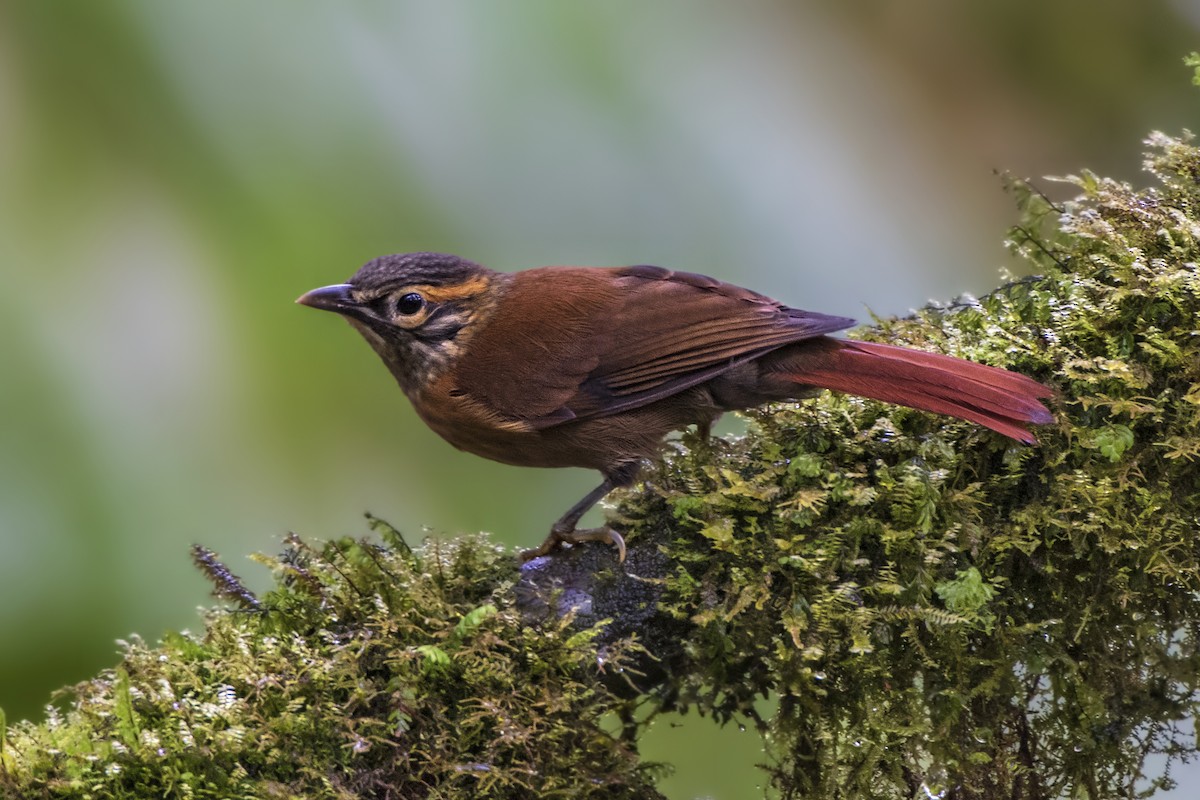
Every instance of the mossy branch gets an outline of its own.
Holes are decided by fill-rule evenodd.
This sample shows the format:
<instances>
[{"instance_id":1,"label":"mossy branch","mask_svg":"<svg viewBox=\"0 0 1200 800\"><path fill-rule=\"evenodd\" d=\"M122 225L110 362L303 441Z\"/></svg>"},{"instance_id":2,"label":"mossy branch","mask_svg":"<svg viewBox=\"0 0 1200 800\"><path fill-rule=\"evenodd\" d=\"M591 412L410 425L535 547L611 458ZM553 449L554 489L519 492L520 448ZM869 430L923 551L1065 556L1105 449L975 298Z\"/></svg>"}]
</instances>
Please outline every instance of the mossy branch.
<instances>
[{"instance_id":1,"label":"mossy branch","mask_svg":"<svg viewBox=\"0 0 1200 800\"><path fill-rule=\"evenodd\" d=\"M1144 772L1148 755L1193 756L1188 723L1200 709L1200 156L1192 143L1155 134L1147 164L1158 185L1141 190L1086 174L1069 180L1083 195L1058 206L1022 183L1011 184L1024 212L1010 245L1040 276L857 333L1013 368L1056 386L1058 423L1039 430L1040 446L1022 447L973 425L839 395L753 413L744 438L706 443L685 436L639 490L623 494L613 517L630 543L629 562L619 567L606 547L585 547L517 569L512 555L477 535L410 548L396 531L375 520L379 541L338 540L318 547L293 538L279 558L261 558L279 578L271 593L256 599L210 553L197 553L205 570L237 608L210 611L201 635L175 634L153 647L133 640L119 666L75 688L46 722L13 724L0 737L0 793L5 797L167 797L346 798L553 797L654 798L661 767L638 759L638 737L658 708L688 708L722 721L751 718L765 732L774 787L782 797L1123 798L1170 783ZM771 719L757 720L753 702L766 695L779 699Z\"/></svg>"}]
</instances>

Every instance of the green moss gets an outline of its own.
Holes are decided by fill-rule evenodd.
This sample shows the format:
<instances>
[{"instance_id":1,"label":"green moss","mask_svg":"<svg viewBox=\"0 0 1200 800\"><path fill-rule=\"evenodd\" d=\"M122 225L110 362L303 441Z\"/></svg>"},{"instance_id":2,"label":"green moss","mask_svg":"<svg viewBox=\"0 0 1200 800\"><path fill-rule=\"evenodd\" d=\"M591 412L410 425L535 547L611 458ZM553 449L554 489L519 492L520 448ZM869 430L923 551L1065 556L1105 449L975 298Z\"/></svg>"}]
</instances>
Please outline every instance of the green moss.
<instances>
[{"instance_id":1,"label":"green moss","mask_svg":"<svg viewBox=\"0 0 1200 800\"><path fill-rule=\"evenodd\" d=\"M510 555L477 536L410 549L395 532L375 520L383 545L341 539L316 549L294 539L279 559L263 559L279 578L271 594L256 599L214 558L198 559L232 609L209 612L202 635L174 634L155 647L132 641L119 667L73 689L46 723L0 726L0 795L7 797L654 797L658 767L638 761L637 740L656 708L692 709L718 720L754 719L765 733L774 785L782 797L910 798L928 791L955 797L1123 797L1170 782L1143 772L1150 753L1181 757L1194 752L1187 724L1200 710L1200 249L1200 151L1190 141L1154 134L1146 166L1158 184L1142 190L1087 174L1067 180L1081 196L1058 205L1022 183L1011 184L1024 214L1010 245L1040 276L856 333L864 337L921 346L1015 369L1055 386L1057 423L1038 430L1039 446L1022 447L976 426L855 398L833 396L756 411L744 438L706 443L686 434L639 491L624 493L614 516L630 544L630 562L618 571L605 548L582 548L519 574ZM764 695L779 699L773 718L757 721L753 704Z\"/></svg>"},{"instance_id":2,"label":"green moss","mask_svg":"<svg viewBox=\"0 0 1200 800\"><path fill-rule=\"evenodd\" d=\"M666 603L697 626L673 687L684 703L722 719L749 712L756 696L777 694L780 711L766 726L776 788L787 797L904 797L951 790L956 797L1117 797L1170 782L1141 772L1147 753L1191 753L1195 742L1182 728L1196 715L1200 670L1200 273L1200 152L1190 142L1155 134L1146 166L1160 184L1144 191L1090 175L1067 179L1083 196L1059 206L1020 182L1012 185L1025 214L1010 243L1040 273L978 300L969 299L857 332L865 338L917 345L1015 369L1055 386L1058 423L1038 430L1039 447L1021 447L979 428L861 399L834 396L754 413L749 435L725 448L716 467L700 449L681 449L654 477L655 493L627 500L625 515L651 518L676 569Z\"/></svg>"},{"instance_id":3,"label":"green moss","mask_svg":"<svg viewBox=\"0 0 1200 800\"><path fill-rule=\"evenodd\" d=\"M212 611L201 636L175 634L155 648L130 641L120 667L73 689L69 711L42 724L12 727L0 784L10 797L187 798L527 797L536 788L538 796L653 797L653 765L640 764L633 749L600 723L624 704L595 685L596 647L563 618L537 628L523 623L513 607L511 588L517 574L511 555L474 536L409 553L393 533L391 548L340 539L316 551L295 539L281 560L268 560L280 578L279 587L260 601L266 612ZM623 652L609 648L608 663L621 664Z\"/></svg>"}]
</instances>

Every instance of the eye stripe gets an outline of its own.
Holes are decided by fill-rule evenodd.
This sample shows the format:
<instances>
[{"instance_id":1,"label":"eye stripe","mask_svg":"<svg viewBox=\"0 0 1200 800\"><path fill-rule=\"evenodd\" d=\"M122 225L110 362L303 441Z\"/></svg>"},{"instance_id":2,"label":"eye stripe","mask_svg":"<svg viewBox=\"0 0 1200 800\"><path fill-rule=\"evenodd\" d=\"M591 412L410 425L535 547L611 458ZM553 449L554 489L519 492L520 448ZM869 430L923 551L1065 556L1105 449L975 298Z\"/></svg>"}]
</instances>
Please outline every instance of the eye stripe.
<instances>
[{"instance_id":1,"label":"eye stripe","mask_svg":"<svg viewBox=\"0 0 1200 800\"><path fill-rule=\"evenodd\" d=\"M463 283L446 286L435 286L413 287L415 291L420 291L430 300L437 302L442 302L467 299L479 294L487 289L489 285L488 279L483 276L479 276Z\"/></svg>"},{"instance_id":2,"label":"eye stripe","mask_svg":"<svg viewBox=\"0 0 1200 800\"><path fill-rule=\"evenodd\" d=\"M452 302L471 299L486 292L490 286L490 281L484 277L478 277L464 283L446 286L427 284L409 284L393 285L382 297L399 297L411 293L419 294L432 303Z\"/></svg>"}]
</instances>

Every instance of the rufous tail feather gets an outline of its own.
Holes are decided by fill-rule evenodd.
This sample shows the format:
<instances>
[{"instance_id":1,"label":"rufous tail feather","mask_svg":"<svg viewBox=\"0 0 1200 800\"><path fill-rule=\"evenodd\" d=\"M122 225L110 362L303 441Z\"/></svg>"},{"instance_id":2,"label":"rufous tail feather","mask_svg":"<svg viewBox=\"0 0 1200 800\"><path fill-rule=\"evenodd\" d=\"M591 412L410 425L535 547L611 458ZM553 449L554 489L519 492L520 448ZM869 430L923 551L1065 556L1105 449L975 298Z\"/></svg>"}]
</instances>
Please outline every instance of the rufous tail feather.
<instances>
[{"instance_id":1,"label":"rufous tail feather","mask_svg":"<svg viewBox=\"0 0 1200 800\"><path fill-rule=\"evenodd\" d=\"M944 355L883 344L822 337L794 350L770 368L773 373L786 375L788 380L972 421L1019 441L1033 444L1036 440L1027 425L1051 423L1053 415L1038 399L1053 395L1049 388L1021 374Z\"/></svg>"}]
</instances>

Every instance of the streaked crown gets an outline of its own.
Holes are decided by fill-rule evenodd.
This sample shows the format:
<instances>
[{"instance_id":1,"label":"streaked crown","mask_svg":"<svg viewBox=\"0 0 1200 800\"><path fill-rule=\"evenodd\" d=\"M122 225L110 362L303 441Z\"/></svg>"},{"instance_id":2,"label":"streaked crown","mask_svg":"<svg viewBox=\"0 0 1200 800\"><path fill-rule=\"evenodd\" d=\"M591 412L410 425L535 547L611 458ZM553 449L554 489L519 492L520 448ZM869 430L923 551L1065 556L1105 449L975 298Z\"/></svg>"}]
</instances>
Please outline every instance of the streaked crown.
<instances>
[{"instance_id":1,"label":"streaked crown","mask_svg":"<svg viewBox=\"0 0 1200 800\"><path fill-rule=\"evenodd\" d=\"M360 290L381 290L401 284L418 284L437 287L465 284L473 279L493 272L481 265L454 255L430 252L415 252L381 256L366 263L350 278L349 283Z\"/></svg>"}]
</instances>

